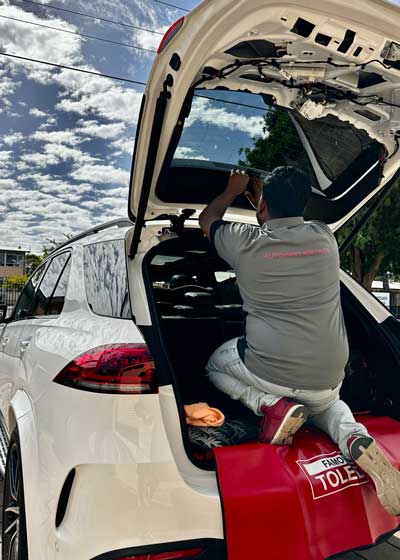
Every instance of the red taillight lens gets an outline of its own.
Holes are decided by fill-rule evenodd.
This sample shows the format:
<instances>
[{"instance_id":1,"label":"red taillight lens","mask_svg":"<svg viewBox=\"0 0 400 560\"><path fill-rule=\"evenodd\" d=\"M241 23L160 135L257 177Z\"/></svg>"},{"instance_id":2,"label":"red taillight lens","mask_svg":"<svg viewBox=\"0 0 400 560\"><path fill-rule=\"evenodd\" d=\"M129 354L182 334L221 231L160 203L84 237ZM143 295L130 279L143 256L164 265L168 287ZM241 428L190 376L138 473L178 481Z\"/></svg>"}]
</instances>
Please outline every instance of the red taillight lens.
<instances>
[{"instance_id":1,"label":"red taillight lens","mask_svg":"<svg viewBox=\"0 0 400 560\"><path fill-rule=\"evenodd\" d=\"M185 18L183 17L179 19L173 24L170 27L166 32L164 36L161 41L157 51L159 55L181 28L183 24Z\"/></svg>"},{"instance_id":2,"label":"red taillight lens","mask_svg":"<svg viewBox=\"0 0 400 560\"><path fill-rule=\"evenodd\" d=\"M111 344L92 349L80 355L67 365L56 377L53 381L62 385L78 389L95 392L121 394L146 394L158 392L155 371L154 361L146 344L132 344Z\"/></svg>"},{"instance_id":3,"label":"red taillight lens","mask_svg":"<svg viewBox=\"0 0 400 560\"><path fill-rule=\"evenodd\" d=\"M185 550L169 552L152 554L144 555L140 555L124 557L117 560L174 560L190 558L194 557L203 552L203 549L199 548L195 549Z\"/></svg>"}]
</instances>

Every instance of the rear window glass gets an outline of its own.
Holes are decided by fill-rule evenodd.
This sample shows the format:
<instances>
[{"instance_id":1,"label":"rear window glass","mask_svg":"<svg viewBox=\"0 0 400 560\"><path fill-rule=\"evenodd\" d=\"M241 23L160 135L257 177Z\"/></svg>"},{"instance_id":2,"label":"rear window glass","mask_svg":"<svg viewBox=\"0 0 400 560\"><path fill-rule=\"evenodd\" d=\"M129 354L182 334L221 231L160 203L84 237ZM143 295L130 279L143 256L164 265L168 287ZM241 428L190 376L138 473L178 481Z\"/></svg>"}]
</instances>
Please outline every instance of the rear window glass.
<instances>
[{"instance_id":1,"label":"rear window glass","mask_svg":"<svg viewBox=\"0 0 400 560\"><path fill-rule=\"evenodd\" d=\"M84 271L87 301L92 311L97 314L110 317L127 319L132 317L129 298L124 240L112 240L89 245L84 248Z\"/></svg>"},{"instance_id":2,"label":"rear window glass","mask_svg":"<svg viewBox=\"0 0 400 560\"><path fill-rule=\"evenodd\" d=\"M190 113L185 123L172 163L171 171L179 167L185 175L190 164L202 173L205 168L212 169L211 162L222 164L228 169L237 165L266 174L281 165L291 165L300 169L308 175L313 186L331 199L345 191L380 159L381 145L370 138L366 132L332 115L319 119L307 120L294 111L271 105L271 98L265 95L223 90L195 90ZM176 199L162 198L163 192L159 189L160 199L177 203Z\"/></svg>"},{"instance_id":3,"label":"rear window glass","mask_svg":"<svg viewBox=\"0 0 400 560\"><path fill-rule=\"evenodd\" d=\"M299 138L294 125L287 112L279 108L272 109L264 101L261 95L229 91L207 91L199 90L194 94L190 115L186 121L180 141L175 153L174 159L191 159L201 161L212 161L235 165L241 164L253 168L269 171L280 165L291 164L306 169L312 175L312 170L305 150ZM265 141L269 136L272 125L279 131L274 136L268 150L265 149Z\"/></svg>"}]
</instances>

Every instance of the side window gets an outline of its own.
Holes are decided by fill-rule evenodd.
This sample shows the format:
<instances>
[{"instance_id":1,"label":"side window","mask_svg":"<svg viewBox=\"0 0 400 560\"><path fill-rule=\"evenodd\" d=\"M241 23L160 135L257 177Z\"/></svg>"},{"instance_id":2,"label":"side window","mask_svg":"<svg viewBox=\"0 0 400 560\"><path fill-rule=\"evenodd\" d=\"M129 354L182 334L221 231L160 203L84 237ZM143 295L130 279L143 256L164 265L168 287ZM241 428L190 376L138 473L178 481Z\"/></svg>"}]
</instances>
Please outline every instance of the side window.
<instances>
[{"instance_id":1,"label":"side window","mask_svg":"<svg viewBox=\"0 0 400 560\"><path fill-rule=\"evenodd\" d=\"M16 320L22 319L31 315L31 310L33 305L35 292L38 285L42 277L46 267L46 264L37 269L28 282L25 286L17 302L15 307L13 316L15 321Z\"/></svg>"},{"instance_id":2,"label":"side window","mask_svg":"<svg viewBox=\"0 0 400 560\"><path fill-rule=\"evenodd\" d=\"M61 313L64 303L70 267L70 253L66 252L56 256L52 260L36 292L32 314L33 316L50 315L57 315Z\"/></svg>"},{"instance_id":3,"label":"side window","mask_svg":"<svg viewBox=\"0 0 400 560\"><path fill-rule=\"evenodd\" d=\"M124 240L114 240L89 245L84 248L84 272L87 300L90 307L93 312L100 315L117 318L132 318L129 300L125 248Z\"/></svg>"}]
</instances>

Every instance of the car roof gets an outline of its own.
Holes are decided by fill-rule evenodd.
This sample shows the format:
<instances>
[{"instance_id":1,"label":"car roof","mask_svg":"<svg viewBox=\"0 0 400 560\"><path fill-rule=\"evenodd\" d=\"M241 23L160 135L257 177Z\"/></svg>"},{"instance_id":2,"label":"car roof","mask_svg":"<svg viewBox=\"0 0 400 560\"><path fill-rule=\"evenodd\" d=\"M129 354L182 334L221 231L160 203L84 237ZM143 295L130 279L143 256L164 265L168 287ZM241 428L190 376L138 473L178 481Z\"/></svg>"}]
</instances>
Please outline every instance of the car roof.
<instances>
[{"instance_id":1,"label":"car roof","mask_svg":"<svg viewBox=\"0 0 400 560\"><path fill-rule=\"evenodd\" d=\"M103 241L108 241L118 239L124 239L127 232L135 225L127 218L109 221L96 226L79 234L74 237L69 239L62 244L58 246L48 255L51 257L60 252L60 250L79 244L83 246Z\"/></svg>"}]
</instances>

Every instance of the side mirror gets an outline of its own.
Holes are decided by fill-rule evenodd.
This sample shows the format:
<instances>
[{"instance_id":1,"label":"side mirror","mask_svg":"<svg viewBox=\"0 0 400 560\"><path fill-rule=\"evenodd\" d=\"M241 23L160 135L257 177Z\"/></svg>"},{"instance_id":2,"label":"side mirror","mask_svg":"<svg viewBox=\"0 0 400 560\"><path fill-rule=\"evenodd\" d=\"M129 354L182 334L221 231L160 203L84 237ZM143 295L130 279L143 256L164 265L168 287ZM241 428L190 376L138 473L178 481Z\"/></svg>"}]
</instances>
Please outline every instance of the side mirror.
<instances>
[{"instance_id":1,"label":"side mirror","mask_svg":"<svg viewBox=\"0 0 400 560\"><path fill-rule=\"evenodd\" d=\"M2 322L6 319L8 308L9 307L5 304L0 304L0 322Z\"/></svg>"}]
</instances>

